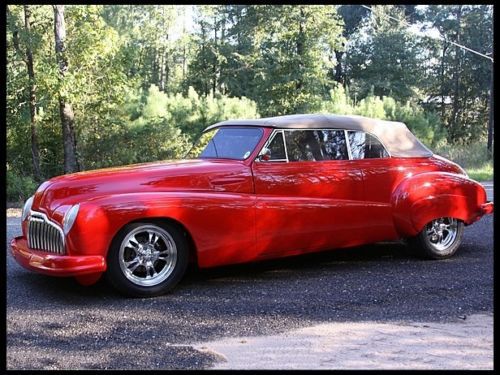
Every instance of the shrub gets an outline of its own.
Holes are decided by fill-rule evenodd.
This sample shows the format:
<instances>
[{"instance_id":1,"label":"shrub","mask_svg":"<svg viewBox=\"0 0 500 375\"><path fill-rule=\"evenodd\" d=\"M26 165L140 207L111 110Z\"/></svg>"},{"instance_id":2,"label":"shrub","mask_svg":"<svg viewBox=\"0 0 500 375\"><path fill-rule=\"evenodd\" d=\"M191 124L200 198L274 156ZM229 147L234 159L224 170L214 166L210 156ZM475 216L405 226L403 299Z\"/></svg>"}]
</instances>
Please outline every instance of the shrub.
<instances>
[{"instance_id":1,"label":"shrub","mask_svg":"<svg viewBox=\"0 0 500 375\"><path fill-rule=\"evenodd\" d=\"M149 89L144 108L141 118L144 123L152 121L157 121L161 118L164 124L176 129L180 129L192 142L202 130L210 124L232 118L254 118L258 117L257 107L255 102L244 97L240 98L229 97L221 95L202 97L190 86L186 97L179 93L168 95L159 91L157 87L153 85Z\"/></svg>"},{"instance_id":2,"label":"shrub","mask_svg":"<svg viewBox=\"0 0 500 375\"><path fill-rule=\"evenodd\" d=\"M486 148L486 140L481 140L468 144L458 144L450 143L443 138L434 148L434 152L437 154L447 158L457 163L466 169L469 168L482 168L488 163L492 165L492 160L490 151Z\"/></svg>"},{"instance_id":3,"label":"shrub","mask_svg":"<svg viewBox=\"0 0 500 375\"><path fill-rule=\"evenodd\" d=\"M321 108L320 112L327 113L342 114L340 115L352 114L354 113L354 109L348 95L342 85L336 85L335 88L329 91L330 100L326 100L321 102Z\"/></svg>"},{"instance_id":4,"label":"shrub","mask_svg":"<svg viewBox=\"0 0 500 375\"><path fill-rule=\"evenodd\" d=\"M120 111L115 112L113 116L101 119L95 127L95 131L86 130L85 135L81 137L80 149L82 154L85 169L94 169L103 167L161 160L182 158L188 151L198 134L207 126L216 122L231 118L253 118L258 117L255 102L245 98L231 98L224 96L216 96L200 97L193 88L189 88L187 95L177 94L167 94L159 90L155 85L151 85L142 100L138 100L140 92L130 95Z\"/></svg>"},{"instance_id":5,"label":"shrub","mask_svg":"<svg viewBox=\"0 0 500 375\"><path fill-rule=\"evenodd\" d=\"M7 202L23 202L32 195L36 192L37 184L31 177L18 174L13 171L8 169L7 172Z\"/></svg>"}]
</instances>

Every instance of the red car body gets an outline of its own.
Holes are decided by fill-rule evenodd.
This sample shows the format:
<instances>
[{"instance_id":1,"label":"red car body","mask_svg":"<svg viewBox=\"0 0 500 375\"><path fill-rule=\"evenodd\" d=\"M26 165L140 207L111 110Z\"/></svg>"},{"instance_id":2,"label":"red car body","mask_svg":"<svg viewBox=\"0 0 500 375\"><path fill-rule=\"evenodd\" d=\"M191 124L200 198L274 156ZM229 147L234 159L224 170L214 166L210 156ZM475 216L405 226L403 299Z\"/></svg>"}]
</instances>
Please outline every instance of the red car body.
<instances>
[{"instance_id":1,"label":"red car body","mask_svg":"<svg viewBox=\"0 0 500 375\"><path fill-rule=\"evenodd\" d=\"M30 248L26 239L28 219L22 222L23 236L12 239L11 246L14 257L24 268L54 276L74 276L83 284L93 284L107 269L106 257L112 241L120 229L129 223L142 220L169 220L183 228L191 245L191 259L201 268L218 266L393 240L414 236L430 221L437 217L454 217L469 225L493 210L493 203L487 201L485 189L478 183L468 178L458 165L436 155L425 157L390 157L377 159L310 161L282 163L258 162L259 153L275 128L264 125L261 139L249 157L244 160L215 159L211 158L150 163L83 172L56 177L42 184L35 193L31 211L41 213L54 224L61 227L67 210L75 204L80 204L78 215L70 232L65 235L64 255Z\"/></svg>"}]
</instances>

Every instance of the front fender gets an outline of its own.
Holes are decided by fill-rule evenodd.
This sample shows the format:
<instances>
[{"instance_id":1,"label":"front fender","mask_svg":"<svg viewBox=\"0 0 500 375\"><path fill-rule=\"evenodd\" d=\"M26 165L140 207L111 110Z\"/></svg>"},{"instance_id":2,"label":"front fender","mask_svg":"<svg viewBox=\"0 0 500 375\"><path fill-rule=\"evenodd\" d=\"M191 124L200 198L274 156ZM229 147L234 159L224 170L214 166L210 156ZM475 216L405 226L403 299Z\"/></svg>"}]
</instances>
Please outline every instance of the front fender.
<instances>
[{"instance_id":1,"label":"front fender","mask_svg":"<svg viewBox=\"0 0 500 375\"><path fill-rule=\"evenodd\" d=\"M172 219L180 223L190 234L197 252L198 262L201 267L233 262L241 257L250 256L255 245L255 236L254 229L255 221L254 196L236 193L196 191L198 192L158 192L132 193L102 196L90 199L81 203L77 219L67 238L67 243L73 254L98 255L106 256L112 240L121 228L132 221L152 219Z\"/></svg>"},{"instance_id":2,"label":"front fender","mask_svg":"<svg viewBox=\"0 0 500 375\"><path fill-rule=\"evenodd\" d=\"M395 228L401 237L407 237L414 236L420 232L428 222L440 217L453 217L461 220L466 224L470 224L478 219L485 213L482 207L486 200L486 192L483 186L477 182L461 175L445 172L428 172L409 177L401 181L399 185L395 188L391 196L391 203Z\"/></svg>"},{"instance_id":3,"label":"front fender","mask_svg":"<svg viewBox=\"0 0 500 375\"><path fill-rule=\"evenodd\" d=\"M79 212L76 220L66 239L68 253L76 255L106 255L112 240L118 231L129 222L146 217L151 217L155 215L154 209L163 208L160 212L164 215L175 216L175 211L179 204L179 200L174 197L167 197L162 193L161 202L158 193L132 194L128 193L102 196L94 198L81 202Z\"/></svg>"}]
</instances>

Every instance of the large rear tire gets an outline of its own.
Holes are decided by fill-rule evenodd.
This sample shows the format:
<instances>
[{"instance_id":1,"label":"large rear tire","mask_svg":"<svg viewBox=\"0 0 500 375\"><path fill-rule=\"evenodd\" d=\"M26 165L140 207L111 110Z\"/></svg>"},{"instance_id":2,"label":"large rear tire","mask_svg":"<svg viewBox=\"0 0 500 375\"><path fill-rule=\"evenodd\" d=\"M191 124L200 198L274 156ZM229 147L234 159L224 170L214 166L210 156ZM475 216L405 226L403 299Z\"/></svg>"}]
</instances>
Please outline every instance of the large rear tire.
<instances>
[{"instance_id":1,"label":"large rear tire","mask_svg":"<svg viewBox=\"0 0 500 375\"><path fill-rule=\"evenodd\" d=\"M457 219L448 217L444 217L433 220L424 227L421 232L414 237L408 239L408 243L414 254L422 258L439 260L449 258L455 254L461 244L464 228L463 222Z\"/></svg>"}]
</instances>

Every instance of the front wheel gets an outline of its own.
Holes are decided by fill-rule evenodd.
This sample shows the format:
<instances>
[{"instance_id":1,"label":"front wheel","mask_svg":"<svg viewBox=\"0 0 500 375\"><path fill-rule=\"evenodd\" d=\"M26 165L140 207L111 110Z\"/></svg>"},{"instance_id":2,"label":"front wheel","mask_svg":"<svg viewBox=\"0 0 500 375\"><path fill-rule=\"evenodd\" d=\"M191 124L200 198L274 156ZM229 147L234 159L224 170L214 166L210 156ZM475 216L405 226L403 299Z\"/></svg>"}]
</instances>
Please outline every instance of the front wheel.
<instances>
[{"instance_id":1,"label":"front wheel","mask_svg":"<svg viewBox=\"0 0 500 375\"><path fill-rule=\"evenodd\" d=\"M464 225L463 222L454 218L446 217L442 217L434 220L427 224L418 235L407 240L410 246L418 256L429 259L445 259L454 255L461 243L464 229Z\"/></svg>"},{"instance_id":2,"label":"front wheel","mask_svg":"<svg viewBox=\"0 0 500 375\"><path fill-rule=\"evenodd\" d=\"M111 285L124 294L136 297L150 297L166 293L176 285L185 273L188 263L188 244L182 232L176 227L170 224L162 224L142 222L128 224L121 230L114 239L107 256L108 268L106 275Z\"/></svg>"}]
</instances>

